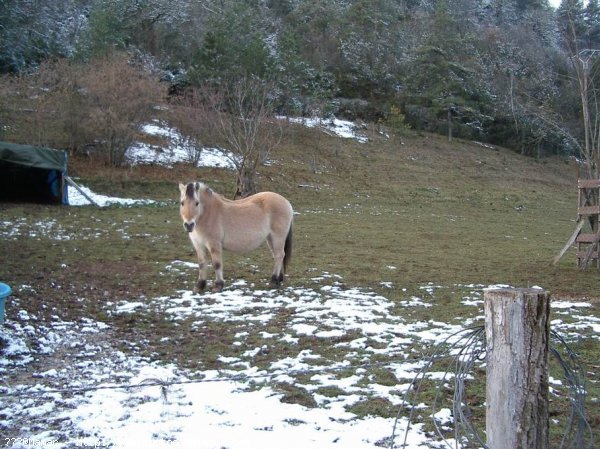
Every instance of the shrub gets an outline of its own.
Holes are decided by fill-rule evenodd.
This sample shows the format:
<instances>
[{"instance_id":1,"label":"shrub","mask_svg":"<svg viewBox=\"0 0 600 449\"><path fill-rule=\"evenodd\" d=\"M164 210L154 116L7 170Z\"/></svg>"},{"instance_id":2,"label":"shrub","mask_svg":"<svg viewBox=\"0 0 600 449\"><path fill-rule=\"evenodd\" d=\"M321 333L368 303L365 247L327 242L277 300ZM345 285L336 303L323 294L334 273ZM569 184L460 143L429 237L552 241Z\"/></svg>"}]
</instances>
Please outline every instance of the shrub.
<instances>
[{"instance_id":1,"label":"shrub","mask_svg":"<svg viewBox=\"0 0 600 449\"><path fill-rule=\"evenodd\" d=\"M127 55L122 53L114 53L94 60L84 68L81 79L87 101L83 113L87 115L89 127L93 131L99 148L107 163L114 166L121 165L125 162L125 155L126 151L132 143L142 124L151 118L157 105L162 101L165 88L142 68L132 63Z\"/></svg>"},{"instance_id":2,"label":"shrub","mask_svg":"<svg viewBox=\"0 0 600 449\"><path fill-rule=\"evenodd\" d=\"M142 124L155 113L154 108L162 101L163 87L140 66L136 66L125 53L113 53L94 60L87 64L79 64L65 60L43 63L36 72L27 76L5 76L0 81L0 91L5 92L0 103L0 116L4 138L23 143L67 149L72 154L92 145L106 163L114 166L124 164L125 154Z\"/></svg>"},{"instance_id":3,"label":"shrub","mask_svg":"<svg viewBox=\"0 0 600 449\"><path fill-rule=\"evenodd\" d=\"M385 122L386 125L396 131L401 133L406 131L410 129L410 125L406 121L406 117L401 111L399 107L392 105L390 108L390 110Z\"/></svg>"}]
</instances>

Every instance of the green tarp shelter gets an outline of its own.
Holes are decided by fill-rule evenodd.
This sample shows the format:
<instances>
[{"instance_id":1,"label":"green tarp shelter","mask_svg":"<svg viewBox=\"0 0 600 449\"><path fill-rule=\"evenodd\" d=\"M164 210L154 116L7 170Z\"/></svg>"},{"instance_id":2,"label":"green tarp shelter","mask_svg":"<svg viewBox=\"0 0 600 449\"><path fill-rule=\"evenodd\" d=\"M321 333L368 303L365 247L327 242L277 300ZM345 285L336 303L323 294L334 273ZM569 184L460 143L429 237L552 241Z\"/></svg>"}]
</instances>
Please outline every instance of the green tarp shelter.
<instances>
[{"instance_id":1,"label":"green tarp shelter","mask_svg":"<svg viewBox=\"0 0 600 449\"><path fill-rule=\"evenodd\" d=\"M19 201L60 204L68 204L67 171L67 153L61 150L23 145L0 141L0 201Z\"/></svg>"}]
</instances>

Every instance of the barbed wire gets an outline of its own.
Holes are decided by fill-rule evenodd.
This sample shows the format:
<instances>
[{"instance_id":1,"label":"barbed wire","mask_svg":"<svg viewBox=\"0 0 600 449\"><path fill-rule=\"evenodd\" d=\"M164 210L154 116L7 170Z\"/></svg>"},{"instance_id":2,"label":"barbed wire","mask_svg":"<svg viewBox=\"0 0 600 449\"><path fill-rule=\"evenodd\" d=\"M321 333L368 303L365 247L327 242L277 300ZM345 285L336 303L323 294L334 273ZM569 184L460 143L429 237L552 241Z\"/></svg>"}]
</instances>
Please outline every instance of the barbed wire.
<instances>
[{"instance_id":1,"label":"barbed wire","mask_svg":"<svg viewBox=\"0 0 600 449\"><path fill-rule=\"evenodd\" d=\"M442 388L450 376L454 378L454 390L452 398L452 414L454 418L454 438L455 448L467 447L464 442L478 448L487 449L482 432L473 425L471 418L473 414L466 399L466 383L478 362L483 364L486 358L485 326L478 326L456 332L437 345L431 357L415 377L406 391L394 422L389 448L406 447L410 429L416 409L417 399L420 394L427 373L435 361L454 358L454 365L449 364L436 387L436 392L431 408L431 415L434 429L444 445L452 449L435 417L436 411L441 400ZM585 385L585 370L576 353L558 333L551 330L549 352L561 367L568 391L571 409L560 444L559 449L593 449L594 439L592 428L585 415L585 401L587 393ZM395 445L396 433L402 413L408 406L410 409L403 440L400 446ZM443 354L457 350L455 354ZM413 401L409 400L412 391ZM452 338L457 340L450 344Z\"/></svg>"},{"instance_id":2,"label":"barbed wire","mask_svg":"<svg viewBox=\"0 0 600 449\"><path fill-rule=\"evenodd\" d=\"M558 363L562 370L570 393L571 407L571 411L561 443L560 448L593 448L593 444L594 438L592 428L585 415L585 401L587 393L585 382L585 370L577 355L562 337L557 333L551 330L551 336L557 343L557 345L551 345L549 350ZM586 435L587 433L588 446L585 445ZM564 446L570 442L569 446ZM564 354L561 354L561 348Z\"/></svg>"},{"instance_id":3,"label":"barbed wire","mask_svg":"<svg viewBox=\"0 0 600 449\"><path fill-rule=\"evenodd\" d=\"M468 441L474 441L482 447L485 447L484 441L470 419L473 414L465 399L466 395L466 391L465 384L473 370L475 363L485 361L486 348L485 347L485 329L483 326L473 330L466 338L464 343L460 349L459 355L456 359L454 372L455 378L455 386L452 404L453 415L455 418L455 441L461 441L465 439ZM435 401L431 408L434 410L440 397L441 388L437 387ZM435 420L436 426L436 431L439 436L443 438L442 432L437 424ZM446 370L444 377L451 371Z\"/></svg>"},{"instance_id":4,"label":"barbed wire","mask_svg":"<svg viewBox=\"0 0 600 449\"><path fill-rule=\"evenodd\" d=\"M472 328L462 329L452 334L436 346L435 350L427 360L425 364L416 375L404 394L402 401L395 419L390 440L390 449L394 449L397 429L403 411L406 406L412 402L408 400L411 391L414 392L414 397L413 404L417 403L416 399L420 394L427 373L435 362L450 357L459 360L469 355L462 351L466 346L460 346L463 337L459 338L449 346L449 342L461 334L466 333L468 341L486 331L483 325ZM398 447L407 447L407 442L412 421L413 422L416 405L411 405L410 410L402 444ZM445 358L443 353L451 351L458 347L460 356L448 354ZM442 434L434 418L434 425L438 434ZM472 354L474 360L480 357L479 350L476 354ZM444 381L447 376L447 372L443 376ZM435 413L435 409L432 409L432 417ZM436 392L435 406L438 396ZM466 424L471 427L470 423ZM444 443L447 440L443 439Z\"/></svg>"}]
</instances>

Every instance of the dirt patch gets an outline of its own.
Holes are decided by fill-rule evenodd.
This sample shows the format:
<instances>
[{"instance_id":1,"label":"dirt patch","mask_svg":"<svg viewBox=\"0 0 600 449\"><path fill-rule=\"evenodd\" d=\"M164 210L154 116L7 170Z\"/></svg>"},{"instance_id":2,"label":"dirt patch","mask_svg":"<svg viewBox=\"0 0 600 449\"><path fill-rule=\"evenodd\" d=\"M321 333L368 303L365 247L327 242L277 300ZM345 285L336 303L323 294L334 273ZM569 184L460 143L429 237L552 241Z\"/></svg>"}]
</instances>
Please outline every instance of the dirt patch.
<instances>
[{"instance_id":1,"label":"dirt patch","mask_svg":"<svg viewBox=\"0 0 600 449\"><path fill-rule=\"evenodd\" d=\"M150 278L156 276L155 270L142 263L126 262L107 262L84 260L73 266L60 266L54 269L45 266L33 270L30 276L17 276L14 282L14 294L19 296L22 304L28 311L46 315L57 313L65 319L79 318L83 316L95 317L100 313L102 308L107 301L120 300L143 297L148 291L146 287Z\"/></svg>"}]
</instances>

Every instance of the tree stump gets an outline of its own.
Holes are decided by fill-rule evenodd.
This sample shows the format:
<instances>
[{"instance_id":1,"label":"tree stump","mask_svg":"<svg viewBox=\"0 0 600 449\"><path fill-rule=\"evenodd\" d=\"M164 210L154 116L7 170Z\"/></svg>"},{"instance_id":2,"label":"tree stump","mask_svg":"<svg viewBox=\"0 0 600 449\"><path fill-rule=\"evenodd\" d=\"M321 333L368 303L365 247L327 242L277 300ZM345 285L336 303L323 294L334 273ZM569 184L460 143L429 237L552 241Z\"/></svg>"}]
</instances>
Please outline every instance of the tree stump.
<instances>
[{"instance_id":1,"label":"tree stump","mask_svg":"<svg viewBox=\"0 0 600 449\"><path fill-rule=\"evenodd\" d=\"M491 289L484 292L484 299L487 351L486 410L486 423L487 445L490 449L546 449L548 445L548 368L549 322L550 301L549 296L545 291L538 289Z\"/></svg>"}]
</instances>

